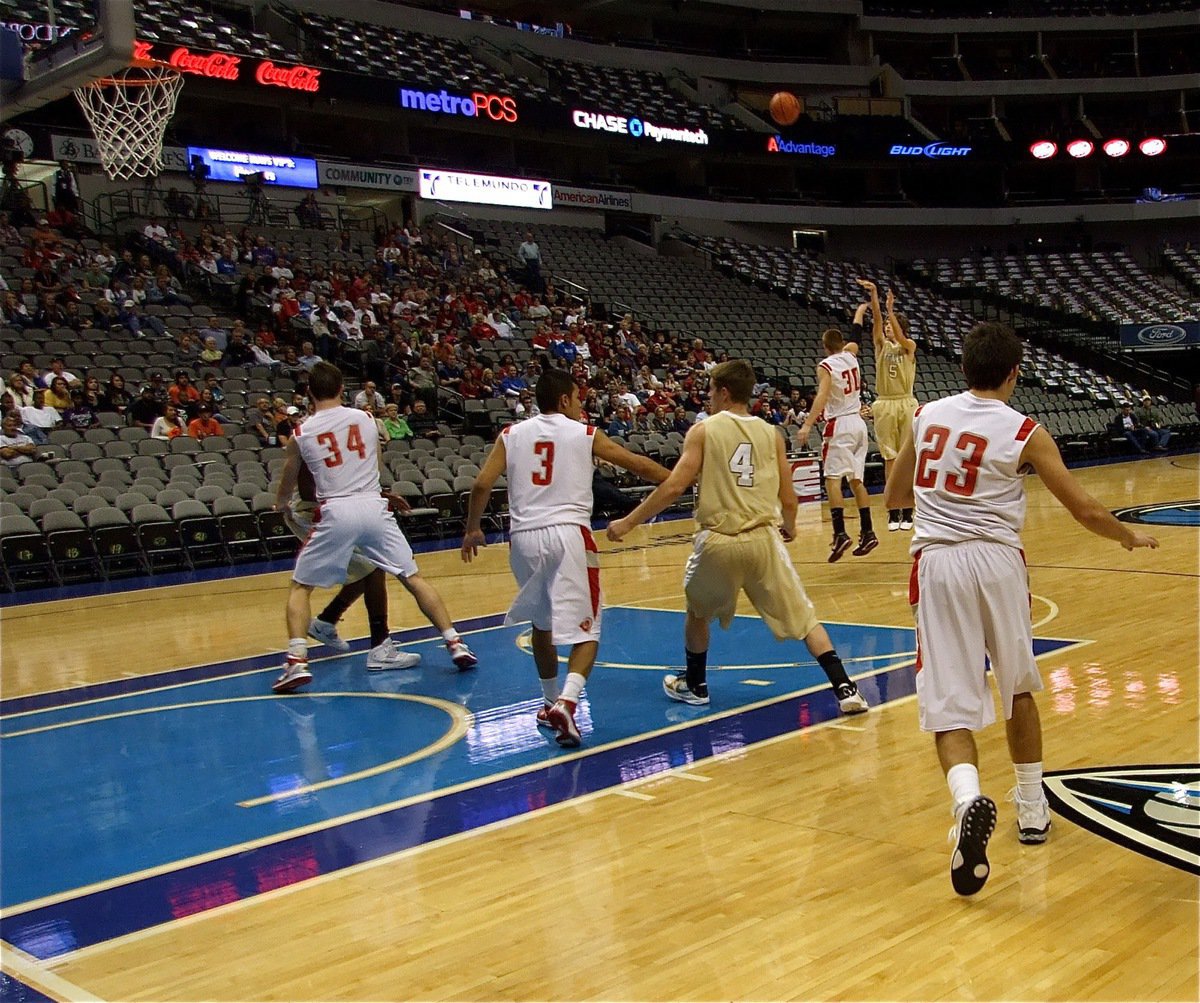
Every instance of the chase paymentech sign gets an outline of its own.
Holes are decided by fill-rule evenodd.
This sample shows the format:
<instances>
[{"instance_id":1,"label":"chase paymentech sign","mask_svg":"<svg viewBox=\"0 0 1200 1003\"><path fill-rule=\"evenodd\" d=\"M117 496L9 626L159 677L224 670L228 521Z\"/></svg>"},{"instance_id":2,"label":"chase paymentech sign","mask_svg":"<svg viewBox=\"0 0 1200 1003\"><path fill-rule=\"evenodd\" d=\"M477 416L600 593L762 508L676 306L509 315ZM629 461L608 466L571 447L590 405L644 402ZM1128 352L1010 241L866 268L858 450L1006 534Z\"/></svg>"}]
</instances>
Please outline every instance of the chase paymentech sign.
<instances>
[{"instance_id":1,"label":"chase paymentech sign","mask_svg":"<svg viewBox=\"0 0 1200 1003\"><path fill-rule=\"evenodd\" d=\"M572 123L577 128L629 136L636 139L646 138L659 142L667 141L688 143L694 145L709 145L709 137L702 128L692 129L657 125L638 117L606 114L579 109L574 109L571 114Z\"/></svg>"},{"instance_id":2,"label":"chase paymentech sign","mask_svg":"<svg viewBox=\"0 0 1200 1003\"><path fill-rule=\"evenodd\" d=\"M476 174L446 170L421 168L419 172L419 192L421 197L436 200L526 208L552 210L554 203L552 186L549 182L529 179Z\"/></svg>"}]
</instances>

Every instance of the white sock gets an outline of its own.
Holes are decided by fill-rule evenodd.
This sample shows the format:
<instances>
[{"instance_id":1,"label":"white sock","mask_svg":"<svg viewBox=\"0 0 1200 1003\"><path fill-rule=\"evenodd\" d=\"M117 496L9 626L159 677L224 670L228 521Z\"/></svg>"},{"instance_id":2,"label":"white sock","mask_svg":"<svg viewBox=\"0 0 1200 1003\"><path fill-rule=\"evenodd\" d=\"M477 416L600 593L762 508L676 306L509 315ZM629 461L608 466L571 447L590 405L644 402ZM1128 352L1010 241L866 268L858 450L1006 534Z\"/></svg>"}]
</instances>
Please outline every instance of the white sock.
<instances>
[{"instance_id":1,"label":"white sock","mask_svg":"<svg viewBox=\"0 0 1200 1003\"><path fill-rule=\"evenodd\" d=\"M551 679L547 679L539 677L539 681L541 685L544 700L547 705L552 704L559 699L560 693L557 677Z\"/></svg>"},{"instance_id":2,"label":"white sock","mask_svg":"<svg viewBox=\"0 0 1200 1003\"><path fill-rule=\"evenodd\" d=\"M453 626L442 632L442 636L447 643L455 643L461 640L459 633L456 628Z\"/></svg>"},{"instance_id":3,"label":"white sock","mask_svg":"<svg viewBox=\"0 0 1200 1003\"><path fill-rule=\"evenodd\" d=\"M291 638L288 643L288 656L294 658L302 660L307 660L307 640L304 636L297 638Z\"/></svg>"},{"instance_id":4,"label":"white sock","mask_svg":"<svg viewBox=\"0 0 1200 1003\"><path fill-rule=\"evenodd\" d=\"M977 767L968 763L962 763L951 767L948 771L946 777L954 805L955 814L967 803L981 794L979 776Z\"/></svg>"},{"instance_id":5,"label":"white sock","mask_svg":"<svg viewBox=\"0 0 1200 1003\"><path fill-rule=\"evenodd\" d=\"M578 702L582 690L586 682L585 677L579 673L569 672L566 677L561 694L561 699L574 704Z\"/></svg>"},{"instance_id":6,"label":"white sock","mask_svg":"<svg viewBox=\"0 0 1200 1003\"><path fill-rule=\"evenodd\" d=\"M1033 763L1013 763L1017 781L1018 795L1022 801L1031 802L1039 802L1043 799L1042 783L1043 765L1041 761Z\"/></svg>"}]
</instances>

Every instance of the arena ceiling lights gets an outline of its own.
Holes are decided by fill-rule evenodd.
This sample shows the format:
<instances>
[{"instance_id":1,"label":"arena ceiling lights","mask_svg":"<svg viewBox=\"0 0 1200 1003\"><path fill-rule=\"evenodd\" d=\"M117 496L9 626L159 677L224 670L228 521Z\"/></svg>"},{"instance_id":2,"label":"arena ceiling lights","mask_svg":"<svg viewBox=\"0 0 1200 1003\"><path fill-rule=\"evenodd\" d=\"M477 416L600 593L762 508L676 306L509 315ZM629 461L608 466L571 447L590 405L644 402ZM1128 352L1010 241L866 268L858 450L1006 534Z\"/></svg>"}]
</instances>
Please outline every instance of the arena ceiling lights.
<instances>
[{"instance_id":1,"label":"arena ceiling lights","mask_svg":"<svg viewBox=\"0 0 1200 1003\"><path fill-rule=\"evenodd\" d=\"M1040 139L1031 143L1028 149L1031 156L1035 159L1043 161L1053 159L1058 153L1058 145L1050 139ZM1122 158L1131 152L1132 144L1128 139L1113 137L1103 142L1102 149L1109 158L1116 159ZM1075 159L1084 159L1095 153L1095 143L1088 139L1081 138L1070 141L1065 147L1065 153ZM1154 157L1163 154L1167 148L1166 140L1159 137L1147 137L1136 145L1143 156Z\"/></svg>"}]
</instances>

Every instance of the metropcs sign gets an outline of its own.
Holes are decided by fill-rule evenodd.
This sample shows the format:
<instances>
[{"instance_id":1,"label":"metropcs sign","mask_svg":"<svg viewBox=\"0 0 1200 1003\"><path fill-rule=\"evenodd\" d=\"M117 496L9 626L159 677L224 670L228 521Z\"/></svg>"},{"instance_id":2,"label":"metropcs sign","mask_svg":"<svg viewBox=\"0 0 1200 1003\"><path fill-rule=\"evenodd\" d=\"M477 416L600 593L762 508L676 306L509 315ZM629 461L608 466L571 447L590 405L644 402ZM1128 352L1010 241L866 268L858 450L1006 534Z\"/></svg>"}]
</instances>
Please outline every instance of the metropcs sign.
<instances>
[{"instance_id":1,"label":"metropcs sign","mask_svg":"<svg viewBox=\"0 0 1200 1003\"><path fill-rule=\"evenodd\" d=\"M444 88L439 91L425 91L402 87L399 91L399 101L402 108L434 113L452 114L467 117L485 117L495 122L514 123L519 119L515 98L473 91L468 97L451 93Z\"/></svg>"},{"instance_id":2,"label":"metropcs sign","mask_svg":"<svg viewBox=\"0 0 1200 1003\"><path fill-rule=\"evenodd\" d=\"M177 46L164 57L155 53L155 46L150 42L134 41L134 59L160 59L185 74L236 83L241 79L241 69L244 57L221 52L209 51L194 52L185 46ZM258 62L253 75L256 84L312 93L319 92L321 70L301 65L281 66L265 59Z\"/></svg>"},{"instance_id":3,"label":"metropcs sign","mask_svg":"<svg viewBox=\"0 0 1200 1003\"><path fill-rule=\"evenodd\" d=\"M708 145L710 139L702 128L690 129L656 125L637 117L604 114L575 108L571 114L572 122L576 128L606 132L640 138L645 138L660 142L664 141L681 142L697 145Z\"/></svg>"}]
</instances>

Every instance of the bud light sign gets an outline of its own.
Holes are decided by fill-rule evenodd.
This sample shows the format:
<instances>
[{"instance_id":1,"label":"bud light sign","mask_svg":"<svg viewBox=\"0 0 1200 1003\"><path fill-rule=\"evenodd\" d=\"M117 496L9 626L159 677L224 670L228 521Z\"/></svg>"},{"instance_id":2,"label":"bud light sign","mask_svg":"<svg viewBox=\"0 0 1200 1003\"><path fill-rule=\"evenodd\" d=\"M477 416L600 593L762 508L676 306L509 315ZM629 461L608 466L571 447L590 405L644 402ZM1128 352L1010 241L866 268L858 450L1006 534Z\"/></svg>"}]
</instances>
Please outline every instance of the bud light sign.
<instances>
[{"instance_id":1,"label":"bud light sign","mask_svg":"<svg viewBox=\"0 0 1200 1003\"><path fill-rule=\"evenodd\" d=\"M959 158L968 156L973 148L969 146L951 146L941 142L936 142L921 146L911 146L900 144L892 145L889 151L889 156L922 157L934 159L947 158Z\"/></svg>"},{"instance_id":2,"label":"bud light sign","mask_svg":"<svg viewBox=\"0 0 1200 1003\"><path fill-rule=\"evenodd\" d=\"M1189 346L1200 345L1200 322L1193 321L1174 323L1140 324L1121 324L1120 329L1120 340L1123 347L1139 350L1171 349Z\"/></svg>"}]
</instances>

